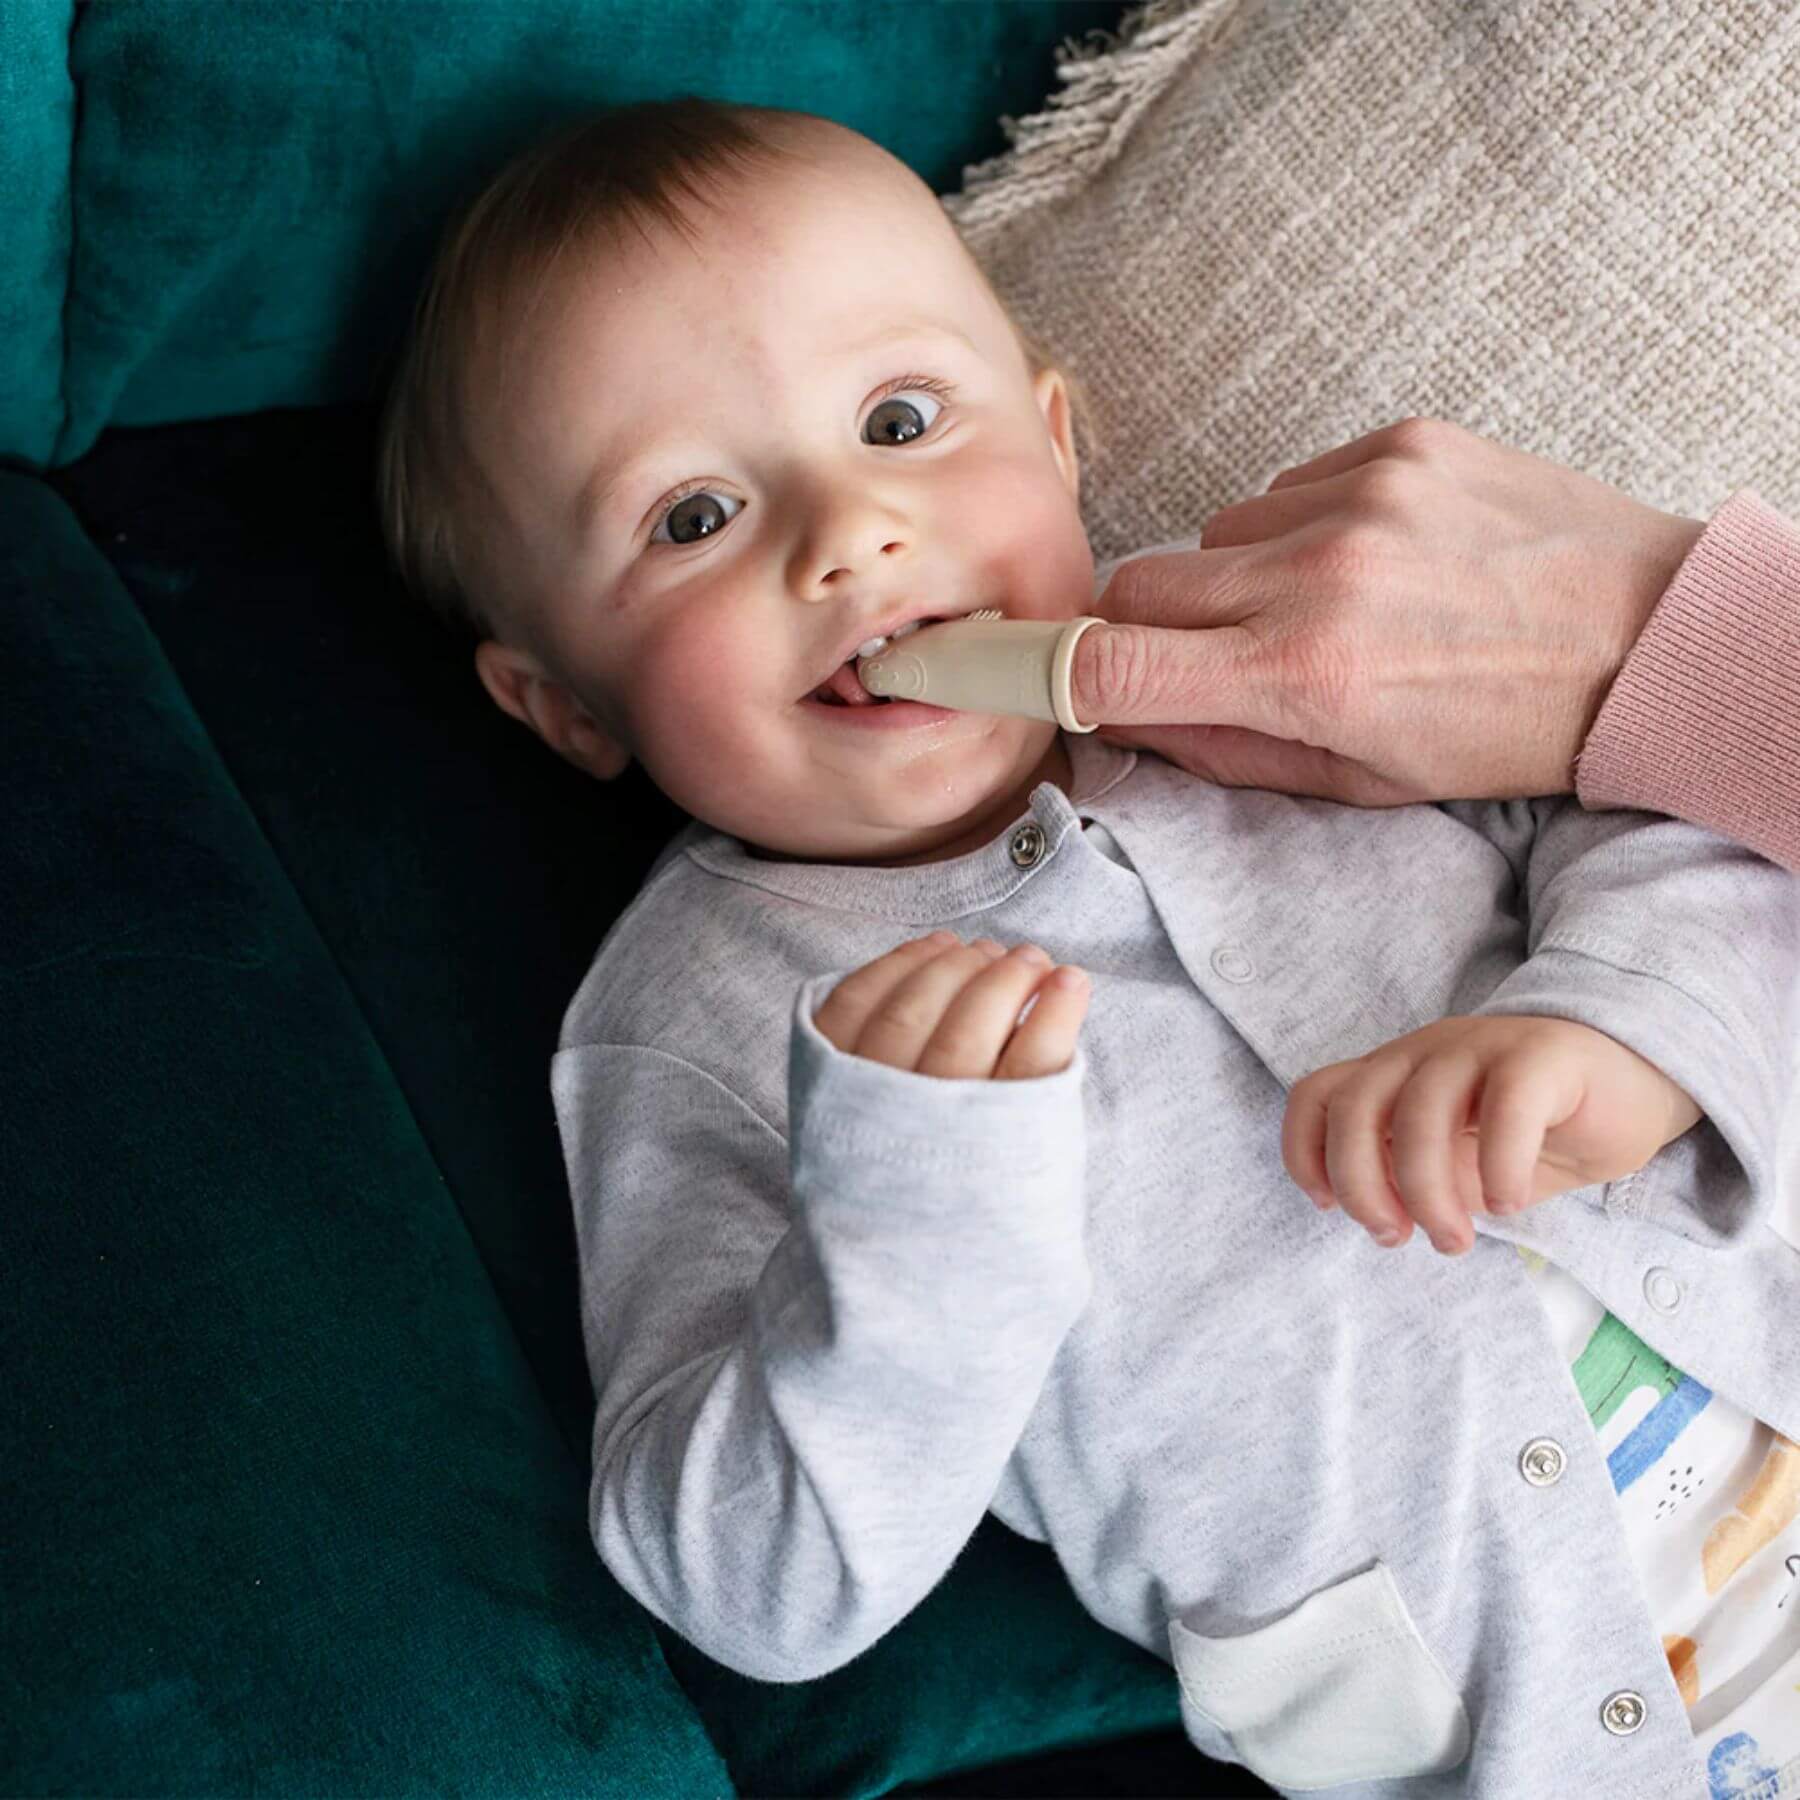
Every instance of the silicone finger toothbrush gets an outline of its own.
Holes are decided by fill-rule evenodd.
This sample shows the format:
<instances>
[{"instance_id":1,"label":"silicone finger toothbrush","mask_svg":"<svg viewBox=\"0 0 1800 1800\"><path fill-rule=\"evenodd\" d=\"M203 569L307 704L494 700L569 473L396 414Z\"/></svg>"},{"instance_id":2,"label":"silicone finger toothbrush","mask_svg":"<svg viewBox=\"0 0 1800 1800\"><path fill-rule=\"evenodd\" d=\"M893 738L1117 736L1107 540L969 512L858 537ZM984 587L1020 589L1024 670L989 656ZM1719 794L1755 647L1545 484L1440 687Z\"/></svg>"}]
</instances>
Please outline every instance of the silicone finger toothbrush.
<instances>
[{"instance_id":1,"label":"silicone finger toothbrush","mask_svg":"<svg viewBox=\"0 0 1800 1800\"><path fill-rule=\"evenodd\" d=\"M1071 732L1088 733L1098 726L1077 721L1072 702L1071 675L1075 645L1087 627L1104 622L1097 614L1061 620L1007 618L997 609L984 609L919 629L857 663L857 675L868 692L950 708L1050 720Z\"/></svg>"}]
</instances>

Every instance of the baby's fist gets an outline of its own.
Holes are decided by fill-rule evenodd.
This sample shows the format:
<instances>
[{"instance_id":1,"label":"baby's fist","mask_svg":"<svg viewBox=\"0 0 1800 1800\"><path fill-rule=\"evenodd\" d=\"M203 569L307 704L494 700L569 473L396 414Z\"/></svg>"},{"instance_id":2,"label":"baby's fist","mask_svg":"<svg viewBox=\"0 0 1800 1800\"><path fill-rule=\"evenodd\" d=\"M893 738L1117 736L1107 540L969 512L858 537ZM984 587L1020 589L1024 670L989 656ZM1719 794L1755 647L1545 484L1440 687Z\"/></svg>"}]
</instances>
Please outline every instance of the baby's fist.
<instances>
[{"instance_id":1,"label":"baby's fist","mask_svg":"<svg viewBox=\"0 0 1800 1800\"><path fill-rule=\"evenodd\" d=\"M1690 1096L1647 1060L1607 1034L1576 1022L1540 1016L1450 1016L1360 1057L1315 1070L1291 1089L1282 1134L1283 1161L1292 1177L1324 1209L1338 1203L1384 1245L1405 1243L1416 1219L1440 1252L1458 1254L1473 1246L1472 1212L1513 1212L1558 1194L1632 1173L1702 1116Z\"/></svg>"},{"instance_id":2,"label":"baby's fist","mask_svg":"<svg viewBox=\"0 0 1800 1800\"><path fill-rule=\"evenodd\" d=\"M1070 1066L1090 995L1086 972L1073 965L1057 965L1040 947L1027 942L1008 951L989 937L964 946L955 933L946 929L902 944L857 969L840 981L813 1016L816 1028L840 1051L907 1071L953 1079L1026 1079L1061 1072Z\"/></svg>"}]
</instances>

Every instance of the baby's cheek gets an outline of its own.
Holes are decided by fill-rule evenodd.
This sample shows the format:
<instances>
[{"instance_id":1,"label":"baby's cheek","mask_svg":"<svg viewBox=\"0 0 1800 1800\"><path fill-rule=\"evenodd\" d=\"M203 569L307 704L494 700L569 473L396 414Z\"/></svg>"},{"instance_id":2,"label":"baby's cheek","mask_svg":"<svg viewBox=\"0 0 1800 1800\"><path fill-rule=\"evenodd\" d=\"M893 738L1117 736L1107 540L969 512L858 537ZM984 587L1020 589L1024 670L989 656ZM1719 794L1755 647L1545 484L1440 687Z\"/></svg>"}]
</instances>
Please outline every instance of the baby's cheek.
<instances>
[{"instance_id":1,"label":"baby's cheek","mask_svg":"<svg viewBox=\"0 0 1800 1800\"><path fill-rule=\"evenodd\" d=\"M984 601L1006 601L1019 616L1054 617L1070 609L1085 611L1091 594L1093 562L1076 502L1052 466L1021 458L998 462L958 491L954 501L953 537L975 561Z\"/></svg>"},{"instance_id":2,"label":"baby's cheek","mask_svg":"<svg viewBox=\"0 0 1800 1800\"><path fill-rule=\"evenodd\" d=\"M658 721L691 729L760 695L766 702L780 685L774 678L781 647L763 641L720 611L690 609L645 636L638 656L623 676L635 707L652 708Z\"/></svg>"},{"instance_id":3,"label":"baby's cheek","mask_svg":"<svg viewBox=\"0 0 1800 1800\"><path fill-rule=\"evenodd\" d=\"M651 634L622 681L644 740L643 761L658 785L691 810L707 813L707 797L721 784L754 783L772 725L797 701L804 673L792 667L792 647L766 643L716 617L693 617L680 628L668 627ZM782 667L784 650L790 667Z\"/></svg>"}]
</instances>

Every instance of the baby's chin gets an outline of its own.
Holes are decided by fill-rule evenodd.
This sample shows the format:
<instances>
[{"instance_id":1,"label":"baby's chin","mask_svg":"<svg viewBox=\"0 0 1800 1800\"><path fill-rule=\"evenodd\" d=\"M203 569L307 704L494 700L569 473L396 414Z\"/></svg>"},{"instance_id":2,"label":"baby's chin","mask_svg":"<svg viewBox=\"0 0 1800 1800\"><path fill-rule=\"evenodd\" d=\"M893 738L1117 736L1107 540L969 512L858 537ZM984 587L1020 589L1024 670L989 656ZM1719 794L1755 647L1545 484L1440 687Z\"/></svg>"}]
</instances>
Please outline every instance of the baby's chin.
<instances>
[{"instance_id":1,"label":"baby's chin","mask_svg":"<svg viewBox=\"0 0 1800 1800\"><path fill-rule=\"evenodd\" d=\"M949 765L930 756L908 762L883 762L878 745L869 753L868 780L846 795L842 776L819 782L803 795L772 796L754 810L757 818L717 826L740 839L750 854L762 860L836 863L891 867L943 860L981 849L1030 808L1031 791L1045 779L1067 790L1071 773L1060 730L1052 723L1008 716L968 714L962 717L985 720L991 729L947 746ZM805 845L789 839L780 823L787 818L804 821Z\"/></svg>"}]
</instances>

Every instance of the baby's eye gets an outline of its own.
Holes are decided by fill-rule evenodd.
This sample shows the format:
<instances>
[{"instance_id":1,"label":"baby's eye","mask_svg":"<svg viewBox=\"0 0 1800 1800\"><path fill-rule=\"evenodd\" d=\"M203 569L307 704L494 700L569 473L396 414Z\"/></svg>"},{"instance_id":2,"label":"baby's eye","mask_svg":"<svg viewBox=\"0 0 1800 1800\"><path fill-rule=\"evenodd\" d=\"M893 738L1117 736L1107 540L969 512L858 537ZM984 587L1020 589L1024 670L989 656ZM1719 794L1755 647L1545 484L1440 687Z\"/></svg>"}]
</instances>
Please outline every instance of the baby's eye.
<instances>
[{"instance_id":1,"label":"baby's eye","mask_svg":"<svg viewBox=\"0 0 1800 1800\"><path fill-rule=\"evenodd\" d=\"M871 410L865 423L865 441L876 445L912 442L932 427L953 390L948 383L922 376L906 376L895 382ZM650 541L685 546L719 530L735 513L722 513L722 499L740 511L744 504L698 484L680 491L663 512L651 534ZM914 401L923 401L929 416ZM866 436L871 427L876 436Z\"/></svg>"},{"instance_id":2,"label":"baby's eye","mask_svg":"<svg viewBox=\"0 0 1800 1800\"><path fill-rule=\"evenodd\" d=\"M929 429L942 409L942 399L927 387L915 387L893 393L882 399L871 411L865 425L877 434L872 438L865 437L865 441L877 443L901 443L910 441ZM923 399L931 414L922 420L914 398Z\"/></svg>"},{"instance_id":3,"label":"baby's eye","mask_svg":"<svg viewBox=\"0 0 1800 1800\"><path fill-rule=\"evenodd\" d=\"M671 542L677 545L691 544L719 529L735 514L721 514L720 502L725 501L740 510L744 503L703 487L686 490L664 511L651 535L651 542ZM669 527L669 537L661 536L664 525Z\"/></svg>"}]
</instances>

